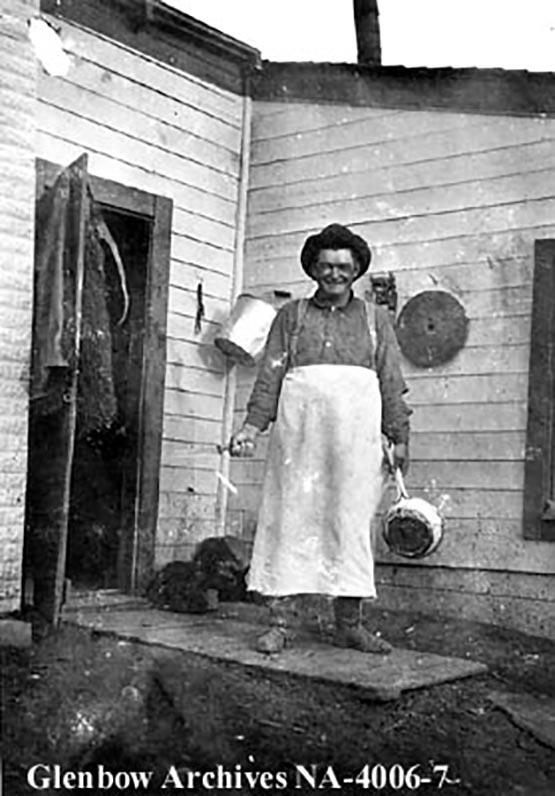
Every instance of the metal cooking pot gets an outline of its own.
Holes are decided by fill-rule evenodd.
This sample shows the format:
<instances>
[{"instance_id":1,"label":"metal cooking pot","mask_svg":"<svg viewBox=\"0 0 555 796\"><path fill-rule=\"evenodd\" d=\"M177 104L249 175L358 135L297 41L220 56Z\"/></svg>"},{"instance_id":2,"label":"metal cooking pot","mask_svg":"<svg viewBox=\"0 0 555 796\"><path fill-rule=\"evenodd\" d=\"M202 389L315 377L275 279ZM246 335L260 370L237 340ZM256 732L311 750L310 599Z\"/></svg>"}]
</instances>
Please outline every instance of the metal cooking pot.
<instances>
[{"instance_id":1,"label":"metal cooking pot","mask_svg":"<svg viewBox=\"0 0 555 796\"><path fill-rule=\"evenodd\" d=\"M403 478L400 468L395 468L395 480L397 488L397 495L395 503L391 506L386 515L383 528L383 537L390 550L396 554L408 558L421 558L429 555L436 550L443 537L443 520L436 507L421 498L409 497L405 487Z\"/></svg>"},{"instance_id":2,"label":"metal cooking pot","mask_svg":"<svg viewBox=\"0 0 555 796\"><path fill-rule=\"evenodd\" d=\"M239 295L227 321L223 324L218 336L214 339L215 344L223 353L242 365L253 366L263 350L270 327L276 315L276 310L267 302L249 294L244 293Z\"/></svg>"}]
</instances>

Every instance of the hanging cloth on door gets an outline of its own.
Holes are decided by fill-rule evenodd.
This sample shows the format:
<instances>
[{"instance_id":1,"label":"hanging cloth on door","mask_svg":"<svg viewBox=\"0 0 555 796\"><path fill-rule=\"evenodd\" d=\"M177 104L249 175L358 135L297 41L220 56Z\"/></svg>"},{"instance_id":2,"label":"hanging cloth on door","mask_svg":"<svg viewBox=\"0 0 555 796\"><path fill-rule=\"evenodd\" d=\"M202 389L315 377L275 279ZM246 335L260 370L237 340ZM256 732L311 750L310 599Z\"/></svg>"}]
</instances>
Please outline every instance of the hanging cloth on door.
<instances>
[{"instance_id":1,"label":"hanging cloth on door","mask_svg":"<svg viewBox=\"0 0 555 796\"><path fill-rule=\"evenodd\" d=\"M63 170L51 189L44 194L37 203L35 248L36 254L34 300L34 341L31 386L31 399L36 400L47 399L47 385L59 368L63 377L59 386L63 386L70 365L72 340L68 333L68 325L65 321L73 315L72 287L73 281L69 266L64 257L66 245L66 224L70 194L70 178L68 170ZM57 402L41 400L41 408L52 410Z\"/></svg>"},{"instance_id":2,"label":"hanging cloth on door","mask_svg":"<svg viewBox=\"0 0 555 796\"><path fill-rule=\"evenodd\" d=\"M106 259L105 253L98 230L98 219L101 215L100 210L91 200L89 204L90 209L86 230L81 342L77 402L77 436L82 437L109 428L116 418L118 409L113 376L111 320L108 311L106 277L105 271Z\"/></svg>"},{"instance_id":3,"label":"hanging cloth on door","mask_svg":"<svg viewBox=\"0 0 555 796\"><path fill-rule=\"evenodd\" d=\"M37 208L36 242L35 313L31 398L39 415L48 415L60 410L66 399L71 371L75 364L73 346L75 321L74 312L75 285L74 266L68 254L67 235L71 233L66 220L70 217L71 190L68 169L58 175L54 184L40 199ZM119 256L113 256L117 246L111 235L107 241L107 229L100 208L88 190L87 213L85 225L85 255L77 407L77 434L82 437L110 427L116 418L118 409L113 376L112 351L112 325L125 319L129 302L124 269ZM112 321L108 311L106 273L107 256L103 243L107 244L120 275L124 311L121 317Z\"/></svg>"}]
</instances>

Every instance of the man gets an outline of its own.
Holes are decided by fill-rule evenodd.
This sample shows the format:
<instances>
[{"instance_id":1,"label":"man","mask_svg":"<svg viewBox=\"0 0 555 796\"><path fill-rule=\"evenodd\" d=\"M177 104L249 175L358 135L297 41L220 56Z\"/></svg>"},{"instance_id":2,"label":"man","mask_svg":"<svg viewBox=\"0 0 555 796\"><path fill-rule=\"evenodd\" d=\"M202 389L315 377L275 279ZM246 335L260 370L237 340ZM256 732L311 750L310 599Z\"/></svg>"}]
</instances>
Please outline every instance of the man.
<instances>
[{"instance_id":1,"label":"man","mask_svg":"<svg viewBox=\"0 0 555 796\"><path fill-rule=\"evenodd\" d=\"M376 597L370 525L382 495L384 479L382 432L394 446L394 463L405 471L408 464L409 413L402 394L408 390L401 374L399 348L386 310L355 298L351 285L369 268L371 253L365 240L337 223L306 239L300 256L303 269L318 285L311 299L288 302L278 313L271 327L260 368L247 408L246 421L230 442L232 456L252 456L258 434L273 422L248 584L249 588L270 597L270 629L258 639L257 650L269 653L280 652L290 637L288 604L292 595L313 593L334 596L335 645L384 654L392 649L386 641L368 631L362 624L361 599Z\"/></svg>"}]
</instances>

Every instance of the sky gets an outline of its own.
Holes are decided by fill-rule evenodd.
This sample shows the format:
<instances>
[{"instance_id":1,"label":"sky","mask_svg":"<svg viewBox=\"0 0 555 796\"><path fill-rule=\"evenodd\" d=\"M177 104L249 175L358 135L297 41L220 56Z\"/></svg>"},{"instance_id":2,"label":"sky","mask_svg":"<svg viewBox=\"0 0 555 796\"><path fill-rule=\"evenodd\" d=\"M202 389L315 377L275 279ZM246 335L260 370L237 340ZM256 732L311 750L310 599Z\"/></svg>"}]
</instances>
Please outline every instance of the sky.
<instances>
[{"instance_id":1,"label":"sky","mask_svg":"<svg viewBox=\"0 0 555 796\"><path fill-rule=\"evenodd\" d=\"M385 65L475 67L555 71L555 0L379 0L382 47L382 60ZM351 0L164 0L169 4L259 49L263 58L279 61L356 61L356 49Z\"/></svg>"}]
</instances>

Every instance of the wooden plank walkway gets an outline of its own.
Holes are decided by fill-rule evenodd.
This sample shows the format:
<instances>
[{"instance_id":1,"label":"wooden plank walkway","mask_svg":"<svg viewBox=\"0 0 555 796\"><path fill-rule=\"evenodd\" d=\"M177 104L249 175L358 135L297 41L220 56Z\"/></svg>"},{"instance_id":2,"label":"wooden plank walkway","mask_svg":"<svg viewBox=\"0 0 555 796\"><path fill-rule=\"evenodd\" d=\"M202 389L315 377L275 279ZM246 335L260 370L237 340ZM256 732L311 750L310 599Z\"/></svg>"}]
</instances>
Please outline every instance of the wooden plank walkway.
<instances>
[{"instance_id":1,"label":"wooden plank walkway","mask_svg":"<svg viewBox=\"0 0 555 796\"><path fill-rule=\"evenodd\" d=\"M141 607L74 608L65 611L65 620L96 631L116 635L123 639L200 655L249 667L336 684L351 686L361 692L362 697L371 701L385 701L398 699L404 691L428 687L466 677L485 673L488 669L484 664L468 660L397 648L388 656L366 654L334 647L301 630L295 644L278 655L263 655L254 650L254 641L260 630L260 620L252 606L245 606L245 612L235 605L232 609L226 607L212 614L181 614Z\"/></svg>"}]
</instances>

